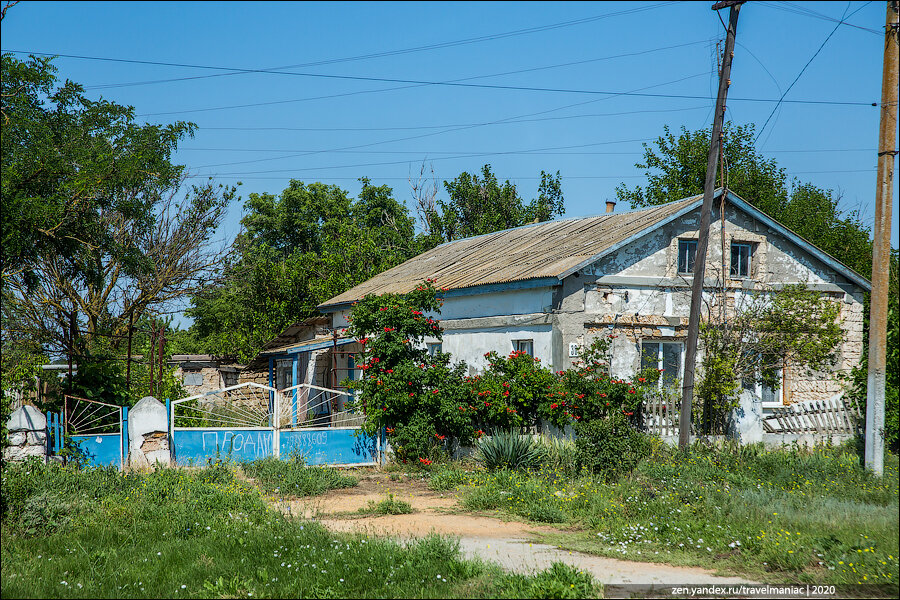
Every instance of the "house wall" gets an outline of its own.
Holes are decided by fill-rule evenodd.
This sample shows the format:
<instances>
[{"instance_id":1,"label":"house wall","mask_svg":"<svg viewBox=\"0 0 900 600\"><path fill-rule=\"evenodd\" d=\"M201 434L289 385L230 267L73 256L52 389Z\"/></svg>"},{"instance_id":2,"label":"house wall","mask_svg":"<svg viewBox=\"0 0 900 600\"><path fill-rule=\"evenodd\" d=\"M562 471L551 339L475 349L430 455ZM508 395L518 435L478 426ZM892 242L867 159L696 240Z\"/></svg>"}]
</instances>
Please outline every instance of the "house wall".
<instances>
[{"instance_id":1,"label":"house wall","mask_svg":"<svg viewBox=\"0 0 900 600\"><path fill-rule=\"evenodd\" d=\"M554 316L564 349L572 342L586 346L599 336L612 336L612 374L617 377L629 377L640 368L640 340L682 341L686 338L692 277L677 274L678 240L696 238L699 221L699 211L659 228L563 281L561 308ZM838 363L832 373L805 373L794 367L785 370L783 388L786 399L793 402L829 398L843 390L844 383L838 378L858 363L862 350L863 291L789 240L756 220L729 206L726 210L725 233L725 255L726 306L731 309L750 299L755 291L790 283L803 283L841 304L841 325L845 332L838 354ZM713 217L707 256L705 285L712 287L722 285L722 233L721 216L717 208ZM750 278L733 280L727 270L730 266L730 245L732 241L755 244ZM715 294L704 293L704 305L715 311L720 300ZM557 368L569 368L572 362L565 352Z\"/></svg>"}]
</instances>

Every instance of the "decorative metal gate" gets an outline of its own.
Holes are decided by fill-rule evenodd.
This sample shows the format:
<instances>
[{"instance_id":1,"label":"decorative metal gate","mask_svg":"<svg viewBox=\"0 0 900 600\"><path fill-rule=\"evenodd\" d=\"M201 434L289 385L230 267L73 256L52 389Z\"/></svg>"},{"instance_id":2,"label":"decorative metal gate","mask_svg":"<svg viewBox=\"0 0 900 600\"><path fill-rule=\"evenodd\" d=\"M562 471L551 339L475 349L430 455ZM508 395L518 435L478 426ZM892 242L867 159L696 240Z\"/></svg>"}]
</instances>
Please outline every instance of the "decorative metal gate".
<instances>
[{"instance_id":1,"label":"decorative metal gate","mask_svg":"<svg viewBox=\"0 0 900 600\"><path fill-rule=\"evenodd\" d=\"M343 409L349 393L305 384L281 390L254 383L245 383L169 402L169 427L173 458L177 464L204 464L214 459L224 459L242 462L271 456L285 458L292 456L303 457L310 465L368 465L378 463L381 441L358 433L362 418Z\"/></svg>"},{"instance_id":2,"label":"decorative metal gate","mask_svg":"<svg viewBox=\"0 0 900 600\"><path fill-rule=\"evenodd\" d=\"M90 466L116 466L121 469L126 464L128 448L127 437L127 408L94 400L66 395L64 399L62 418L62 428L65 437L72 445L73 458L76 454ZM58 453L62 451L65 443L63 439L56 439L53 449Z\"/></svg>"}]
</instances>

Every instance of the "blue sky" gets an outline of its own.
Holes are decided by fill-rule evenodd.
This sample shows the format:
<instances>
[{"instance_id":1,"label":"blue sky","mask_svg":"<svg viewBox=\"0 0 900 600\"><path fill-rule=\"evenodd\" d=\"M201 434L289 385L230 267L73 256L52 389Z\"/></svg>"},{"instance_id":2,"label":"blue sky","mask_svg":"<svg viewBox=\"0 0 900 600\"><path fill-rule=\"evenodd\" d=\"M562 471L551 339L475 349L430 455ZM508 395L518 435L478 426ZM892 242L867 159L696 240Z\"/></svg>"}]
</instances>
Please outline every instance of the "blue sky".
<instances>
[{"instance_id":1,"label":"blue sky","mask_svg":"<svg viewBox=\"0 0 900 600\"><path fill-rule=\"evenodd\" d=\"M568 216L599 214L619 183L643 184L643 174L633 165L641 157L641 143L658 137L663 127L696 129L710 125L716 85L715 46L725 33L709 2L602 3L472 3L22 2L9 10L2 26L2 51L25 51L170 63L166 66L67 58L55 60L61 75L85 85L90 95L133 106L140 120L163 123L186 119L199 125L195 138L183 142L175 158L198 177L212 176L224 183L243 182L239 194L282 191L291 178L336 184L356 195L359 176L392 186L397 199L410 201L408 180L425 160L440 182L490 162L499 178L512 180L526 200L535 196L540 171L561 172ZM757 147L802 180L840 191L844 210L861 209L865 223L873 220L879 109L868 104L880 101L885 2L773 2L753 1L743 5L738 32L727 116L736 123L765 123L775 104L740 99L778 99L828 37L828 41L786 95L785 101L837 101L861 104L782 103L759 138ZM504 89L360 80L354 77L552 89ZM233 204L222 236L231 237L238 231L243 202ZM700 97L694 98L599 94L599 92L637 92ZM280 73L236 73L227 69L276 69ZM892 242L898 246L898 211L894 210ZM847 25L836 24L847 13Z\"/></svg>"}]
</instances>

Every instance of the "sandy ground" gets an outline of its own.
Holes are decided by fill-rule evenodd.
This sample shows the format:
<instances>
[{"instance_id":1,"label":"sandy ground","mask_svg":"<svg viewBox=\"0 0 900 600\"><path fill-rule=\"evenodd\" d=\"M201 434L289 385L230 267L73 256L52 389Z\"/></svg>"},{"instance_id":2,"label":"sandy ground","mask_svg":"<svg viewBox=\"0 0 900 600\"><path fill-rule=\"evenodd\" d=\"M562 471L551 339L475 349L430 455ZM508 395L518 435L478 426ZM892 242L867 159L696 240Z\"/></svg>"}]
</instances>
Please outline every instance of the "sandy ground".
<instances>
[{"instance_id":1,"label":"sandy ground","mask_svg":"<svg viewBox=\"0 0 900 600\"><path fill-rule=\"evenodd\" d=\"M433 533L458 537L463 555L491 561L510 571L528 573L546 568L558 560L593 574L597 580L607 585L636 584L708 584L753 583L745 579L719 576L706 569L621 560L568 551L532 541L540 534L560 531L548 526L540 526L514 521L506 521L493 517L460 512L455 494L451 492L433 492L422 480L405 478L391 481L387 473L365 472L359 474L360 484L353 488L331 491L319 497L282 500L276 504L285 513L301 518L317 520L330 530L393 537L401 540L420 537ZM365 515L357 512L384 499L388 494L409 503L416 512L405 515Z\"/></svg>"}]
</instances>

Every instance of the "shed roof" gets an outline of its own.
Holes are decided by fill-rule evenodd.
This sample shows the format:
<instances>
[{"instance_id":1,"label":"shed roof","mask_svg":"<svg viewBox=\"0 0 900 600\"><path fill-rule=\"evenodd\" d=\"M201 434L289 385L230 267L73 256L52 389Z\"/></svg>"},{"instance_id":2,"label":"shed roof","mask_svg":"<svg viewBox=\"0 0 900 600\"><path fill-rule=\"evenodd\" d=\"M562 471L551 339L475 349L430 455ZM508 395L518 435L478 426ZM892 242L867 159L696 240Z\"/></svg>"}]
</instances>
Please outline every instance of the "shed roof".
<instances>
[{"instance_id":1,"label":"shed roof","mask_svg":"<svg viewBox=\"0 0 900 600\"><path fill-rule=\"evenodd\" d=\"M551 277L558 277L618 243L629 239L636 234L673 216L697 202L703 196L696 196L683 200L632 212L544 222L445 243L384 272L323 303L319 308L323 309L357 301L369 294L408 293L426 279L434 279L438 287L454 289Z\"/></svg>"}]
</instances>

